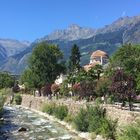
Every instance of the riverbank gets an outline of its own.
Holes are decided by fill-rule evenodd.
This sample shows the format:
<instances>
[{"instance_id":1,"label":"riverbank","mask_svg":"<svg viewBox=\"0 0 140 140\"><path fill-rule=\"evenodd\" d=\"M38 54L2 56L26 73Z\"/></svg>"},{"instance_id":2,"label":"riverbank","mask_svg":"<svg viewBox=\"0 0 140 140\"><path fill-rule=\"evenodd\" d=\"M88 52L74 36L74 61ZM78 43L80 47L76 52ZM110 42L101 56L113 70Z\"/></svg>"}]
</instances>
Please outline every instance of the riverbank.
<instances>
[{"instance_id":1,"label":"riverbank","mask_svg":"<svg viewBox=\"0 0 140 140\"><path fill-rule=\"evenodd\" d=\"M47 117L50 121L59 123L60 124L63 126L69 131L75 134L80 138L83 140L93 140L91 138L91 134L89 133L80 132L75 130L71 125L64 121L62 121L53 116L47 114L37 110L33 109L23 106L18 106L25 109L28 109L36 113L37 113L42 116ZM102 137L98 135L96 139L94 140L103 140Z\"/></svg>"},{"instance_id":2,"label":"riverbank","mask_svg":"<svg viewBox=\"0 0 140 140\"><path fill-rule=\"evenodd\" d=\"M46 98L48 97L36 97L29 95L22 95L22 101L21 106L36 112L46 117L51 121L55 121L59 123L69 130L70 131L74 133L80 137L84 139L92 140L91 139L91 133L82 133L78 131L77 131L73 128L71 124L67 123L68 122L61 121L58 119L45 113L42 113L42 108L45 103L50 104L50 105L54 103L59 106L63 105L67 106L70 115L74 116L78 113L81 108L86 108L87 106L88 105L95 106L95 103L93 102L87 102L83 100L84 101L76 101L70 98L68 99L57 99L59 100L54 99L50 100ZM133 111L123 110L114 105L101 105L102 107L106 109L107 117L111 119L112 120L118 120L118 126L119 130L125 126L126 126L129 124L136 122L140 117L140 113L138 112ZM95 134L95 140L102 140L102 138L101 136L97 136L97 138Z\"/></svg>"},{"instance_id":3,"label":"riverbank","mask_svg":"<svg viewBox=\"0 0 140 140\"><path fill-rule=\"evenodd\" d=\"M44 103L48 103L49 104L54 103L58 105L66 105L68 108L70 114L73 115L77 114L81 108L86 108L87 105L93 105L94 107L95 103L93 102L79 101L75 101L71 99L70 99L48 100L47 97L35 97L31 95L22 95L22 101L21 106L25 107L39 111L42 111L42 107ZM120 126L124 126L129 124L134 123L140 118L140 112L131 111L119 109L118 106L106 104L101 106L106 109L107 116L111 119L114 120L118 119L118 125Z\"/></svg>"}]
</instances>

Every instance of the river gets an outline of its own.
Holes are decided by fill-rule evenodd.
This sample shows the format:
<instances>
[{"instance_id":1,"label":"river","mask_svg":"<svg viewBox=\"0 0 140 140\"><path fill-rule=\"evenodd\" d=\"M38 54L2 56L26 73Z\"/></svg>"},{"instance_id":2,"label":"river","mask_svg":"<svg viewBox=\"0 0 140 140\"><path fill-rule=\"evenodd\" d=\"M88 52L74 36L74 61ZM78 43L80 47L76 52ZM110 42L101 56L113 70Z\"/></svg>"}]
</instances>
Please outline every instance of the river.
<instances>
[{"instance_id":1,"label":"river","mask_svg":"<svg viewBox=\"0 0 140 140\"><path fill-rule=\"evenodd\" d=\"M42 116L29 110L13 106L12 107L8 106L5 106L4 109L4 114L3 116L4 120L3 124L0 125L0 140L74 140L78 139L75 134L72 133L67 130L62 126L56 122L52 122L45 117ZM23 132L18 132L19 127L23 127L27 128L27 131Z\"/></svg>"}]
</instances>

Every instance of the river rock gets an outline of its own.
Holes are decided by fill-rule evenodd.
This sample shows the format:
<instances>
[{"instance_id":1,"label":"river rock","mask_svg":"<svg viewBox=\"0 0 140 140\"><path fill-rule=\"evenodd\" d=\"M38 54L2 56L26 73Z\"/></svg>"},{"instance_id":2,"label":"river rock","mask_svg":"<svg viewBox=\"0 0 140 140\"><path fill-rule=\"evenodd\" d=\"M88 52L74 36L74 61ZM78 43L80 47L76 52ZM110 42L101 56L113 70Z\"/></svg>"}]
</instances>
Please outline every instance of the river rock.
<instances>
[{"instance_id":1,"label":"river rock","mask_svg":"<svg viewBox=\"0 0 140 140\"><path fill-rule=\"evenodd\" d=\"M22 132L25 131L23 132L27 131L27 128L21 127L18 129L18 132Z\"/></svg>"},{"instance_id":2,"label":"river rock","mask_svg":"<svg viewBox=\"0 0 140 140\"><path fill-rule=\"evenodd\" d=\"M0 121L3 122L4 120L4 118L0 118Z\"/></svg>"}]
</instances>

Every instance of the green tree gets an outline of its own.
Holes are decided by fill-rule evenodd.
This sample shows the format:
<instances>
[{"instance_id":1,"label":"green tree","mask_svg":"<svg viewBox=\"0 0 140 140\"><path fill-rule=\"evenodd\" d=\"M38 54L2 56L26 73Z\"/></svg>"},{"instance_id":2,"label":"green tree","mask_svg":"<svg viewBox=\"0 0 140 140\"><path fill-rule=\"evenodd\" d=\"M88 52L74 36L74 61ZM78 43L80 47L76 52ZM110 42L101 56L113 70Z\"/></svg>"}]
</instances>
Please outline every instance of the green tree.
<instances>
[{"instance_id":1,"label":"green tree","mask_svg":"<svg viewBox=\"0 0 140 140\"><path fill-rule=\"evenodd\" d=\"M25 74L25 82L29 82L27 83L32 87L37 88L41 96L41 87L45 85L46 84L52 84L55 80L56 78L59 74L64 72L65 68L65 67L61 62L62 57L63 59L63 54L58 47L59 46L53 45L51 45L45 42L40 42L42 43L37 44L33 51L29 61L29 70L26 71ZM29 78L26 79L26 77L27 77Z\"/></svg>"},{"instance_id":2,"label":"green tree","mask_svg":"<svg viewBox=\"0 0 140 140\"><path fill-rule=\"evenodd\" d=\"M13 87L15 81L14 77L9 74L11 73L5 72L0 72L0 88L8 88L9 86L9 88Z\"/></svg>"},{"instance_id":3,"label":"green tree","mask_svg":"<svg viewBox=\"0 0 140 140\"><path fill-rule=\"evenodd\" d=\"M103 97L101 96L106 97L104 96L109 95L109 87L111 83L109 78L108 78L104 76L105 77L100 78L97 82L96 91L98 95L98 96Z\"/></svg>"},{"instance_id":4,"label":"green tree","mask_svg":"<svg viewBox=\"0 0 140 140\"><path fill-rule=\"evenodd\" d=\"M88 72L88 74L91 78L92 76L92 79L98 79L99 81L101 73L103 73L103 69L102 65L95 65L95 66L91 68Z\"/></svg>"},{"instance_id":5,"label":"green tree","mask_svg":"<svg viewBox=\"0 0 140 140\"><path fill-rule=\"evenodd\" d=\"M137 77L138 74L140 69L140 45L124 44L126 45L124 45L120 48L118 50L113 56L111 60L111 63L112 67L120 67L124 69L124 71L128 73L129 74L134 75L132 76Z\"/></svg>"},{"instance_id":6,"label":"green tree","mask_svg":"<svg viewBox=\"0 0 140 140\"><path fill-rule=\"evenodd\" d=\"M135 83L133 76L131 75L126 74L122 69L117 69L119 70L114 71L114 74L112 78L112 82L110 88L112 92L118 99L122 101L123 105L125 105L125 101L128 101L129 103L129 108L131 112L132 107L132 103L135 98L136 94L135 85L134 87Z\"/></svg>"},{"instance_id":7,"label":"green tree","mask_svg":"<svg viewBox=\"0 0 140 140\"><path fill-rule=\"evenodd\" d=\"M70 89L68 86L68 81L66 80L64 81L63 82L60 86L60 94L63 96L71 96L69 95Z\"/></svg>"},{"instance_id":8,"label":"green tree","mask_svg":"<svg viewBox=\"0 0 140 140\"><path fill-rule=\"evenodd\" d=\"M137 90L139 94L140 92L140 73L139 73L137 78L136 80L137 86Z\"/></svg>"},{"instance_id":9,"label":"green tree","mask_svg":"<svg viewBox=\"0 0 140 140\"><path fill-rule=\"evenodd\" d=\"M80 67L80 59L81 55L80 54L79 47L75 44L74 44L71 50L71 55L69 61L69 71L73 73L74 72L79 71Z\"/></svg>"},{"instance_id":10,"label":"green tree","mask_svg":"<svg viewBox=\"0 0 140 140\"><path fill-rule=\"evenodd\" d=\"M27 69L23 72L23 73L20 78L21 82L24 83L26 88L28 89L35 90L36 87L37 89L38 85L37 87L39 79L37 75L36 76L34 72L33 74L33 71L29 68Z\"/></svg>"},{"instance_id":11,"label":"green tree","mask_svg":"<svg viewBox=\"0 0 140 140\"><path fill-rule=\"evenodd\" d=\"M137 93L139 89L140 90L139 86L140 84L139 80L140 70L139 72L140 68L140 45L124 44L126 45L124 45L120 48L118 50L113 56L111 59L110 67L110 71L112 71L112 72L108 72L111 73L110 77L111 76L113 76L112 74L114 69L119 68L123 69L127 74L132 76L134 77L135 85L133 86L137 87Z\"/></svg>"}]
</instances>

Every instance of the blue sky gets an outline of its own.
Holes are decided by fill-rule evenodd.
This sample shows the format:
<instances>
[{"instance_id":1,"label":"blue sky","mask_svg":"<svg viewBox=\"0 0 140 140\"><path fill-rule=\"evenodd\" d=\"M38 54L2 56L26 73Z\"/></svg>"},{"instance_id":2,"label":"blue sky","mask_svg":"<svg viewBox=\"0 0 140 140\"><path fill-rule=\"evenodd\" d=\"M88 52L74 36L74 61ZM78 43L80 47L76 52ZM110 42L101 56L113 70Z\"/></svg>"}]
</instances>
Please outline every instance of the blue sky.
<instances>
[{"instance_id":1,"label":"blue sky","mask_svg":"<svg viewBox=\"0 0 140 140\"><path fill-rule=\"evenodd\" d=\"M111 23L118 18L122 16L129 16L140 15L140 0L0 0L0 38L9 38L21 40L27 40L32 41L43 36L48 34L56 29L61 29L65 28L71 24L78 24L81 26L85 26L95 28L99 28Z\"/></svg>"}]
</instances>

